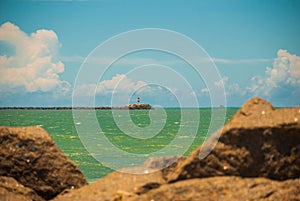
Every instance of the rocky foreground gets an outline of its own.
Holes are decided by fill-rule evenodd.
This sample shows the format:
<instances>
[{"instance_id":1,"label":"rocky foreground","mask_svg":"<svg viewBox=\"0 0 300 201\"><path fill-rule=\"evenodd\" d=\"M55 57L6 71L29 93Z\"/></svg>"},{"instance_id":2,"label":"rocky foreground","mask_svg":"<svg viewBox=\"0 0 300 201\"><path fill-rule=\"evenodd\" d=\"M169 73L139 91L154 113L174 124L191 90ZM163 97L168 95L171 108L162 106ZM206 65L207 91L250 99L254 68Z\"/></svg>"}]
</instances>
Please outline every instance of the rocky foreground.
<instances>
[{"instance_id":1,"label":"rocky foreground","mask_svg":"<svg viewBox=\"0 0 300 201\"><path fill-rule=\"evenodd\" d=\"M209 139L207 143L217 143L211 151L207 145L201 146L186 158L179 156L149 159L142 167L132 168L132 172L153 172L148 174L133 174L114 172L88 186L80 170L63 154L44 130L38 127L14 128L0 127L0 200L14 201L36 200L73 201L79 200L96 201L102 200L113 201L127 200L132 201L141 201L148 200L159 201L176 200L181 201L196 200L300 200L300 107L279 109L274 109L270 103L260 98L253 98L246 103L221 130ZM209 151L208 155L200 160L201 151ZM174 162L170 167L160 170L165 163L169 163ZM221 134L220 139L216 138L217 134Z\"/></svg>"},{"instance_id":2,"label":"rocky foreground","mask_svg":"<svg viewBox=\"0 0 300 201\"><path fill-rule=\"evenodd\" d=\"M53 198L62 192L66 189L72 189L81 187L88 184L87 182L82 174L72 161L68 159L58 147L45 130L37 126L32 127L22 127L18 128L0 127L0 173L1 177L0 192L0 200L10 200L14 201L21 200L48 200ZM24 196L24 199L20 199L19 196Z\"/></svg>"}]
</instances>

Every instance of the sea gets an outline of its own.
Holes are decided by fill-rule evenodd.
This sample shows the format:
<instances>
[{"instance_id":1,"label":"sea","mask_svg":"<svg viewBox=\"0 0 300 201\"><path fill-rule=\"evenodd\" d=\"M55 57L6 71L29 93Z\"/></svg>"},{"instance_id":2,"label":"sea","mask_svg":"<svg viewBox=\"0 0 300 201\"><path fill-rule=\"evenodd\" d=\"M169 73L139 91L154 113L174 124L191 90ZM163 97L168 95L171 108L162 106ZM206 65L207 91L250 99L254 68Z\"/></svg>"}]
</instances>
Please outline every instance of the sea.
<instances>
[{"instance_id":1,"label":"sea","mask_svg":"<svg viewBox=\"0 0 300 201\"><path fill-rule=\"evenodd\" d=\"M155 157L171 155L188 155L199 146L214 132L228 121L239 108L165 108L156 110L60 110L52 109L48 110L34 109L6 109L0 110L0 126L40 126L46 130L59 147L79 168L82 171L89 183L91 183L115 170L115 169L140 165L149 157ZM224 115L219 118L218 114L213 116L215 110L221 110Z\"/></svg>"}]
</instances>

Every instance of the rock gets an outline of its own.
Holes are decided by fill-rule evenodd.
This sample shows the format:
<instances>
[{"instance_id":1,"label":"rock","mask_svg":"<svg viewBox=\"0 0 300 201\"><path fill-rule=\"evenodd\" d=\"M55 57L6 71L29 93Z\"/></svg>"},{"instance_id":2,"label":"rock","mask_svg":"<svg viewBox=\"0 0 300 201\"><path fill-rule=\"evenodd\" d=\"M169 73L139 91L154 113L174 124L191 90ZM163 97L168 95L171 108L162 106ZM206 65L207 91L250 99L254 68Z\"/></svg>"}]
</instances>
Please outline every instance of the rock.
<instances>
[{"instance_id":1,"label":"rock","mask_svg":"<svg viewBox=\"0 0 300 201\"><path fill-rule=\"evenodd\" d=\"M126 200L130 197L134 197L147 192L153 189L158 188L165 183L165 179L163 177L164 172L171 171L171 168L176 165L178 161L183 160L184 157L180 156L164 156L166 157L154 158L150 158L140 167L133 167L120 170L112 173L90 185L71 192L67 194L62 194L56 197L53 201L68 201L79 200L92 201L105 200L110 201Z\"/></svg>"},{"instance_id":2,"label":"rock","mask_svg":"<svg viewBox=\"0 0 300 201\"><path fill-rule=\"evenodd\" d=\"M182 160L186 158L185 157L177 155L178 156L167 156L155 158L156 157L151 157L147 160L144 162L143 167L158 170L166 168L175 164L177 164L177 162Z\"/></svg>"},{"instance_id":3,"label":"rock","mask_svg":"<svg viewBox=\"0 0 300 201\"><path fill-rule=\"evenodd\" d=\"M44 201L44 199L37 195L32 189L25 187L14 179L15 178L10 177L0 176L0 200L7 201Z\"/></svg>"},{"instance_id":4,"label":"rock","mask_svg":"<svg viewBox=\"0 0 300 201\"><path fill-rule=\"evenodd\" d=\"M161 171L157 171L150 173L144 174L146 168L136 168L130 168L132 171L132 173L124 173L116 171L99 180L88 186L83 187L79 189L74 190L67 194L57 196L53 201L82 201L80 200L89 201L111 201L126 200L130 197L134 197L143 192L147 192L151 189L159 187L162 184L166 182L162 177ZM130 172L129 169L125 172ZM138 173L140 174L133 174Z\"/></svg>"},{"instance_id":5,"label":"rock","mask_svg":"<svg viewBox=\"0 0 300 201\"><path fill-rule=\"evenodd\" d=\"M207 201L224 200L236 201L245 200L250 200L261 201L259 200L270 201L293 200L295 201L300 200L300 179L287 180L281 182L263 178L243 178L231 176L225 176L223 177L216 177L197 179L193 179L181 181L175 183L164 185L159 188L147 192L147 193L137 196L127 197L126 201L143 201L147 200L160 201L196 201L203 200Z\"/></svg>"},{"instance_id":6,"label":"rock","mask_svg":"<svg viewBox=\"0 0 300 201\"><path fill-rule=\"evenodd\" d=\"M111 201L125 201L129 199L130 198L135 197L138 195L136 194L124 191L118 191L112 196Z\"/></svg>"},{"instance_id":7,"label":"rock","mask_svg":"<svg viewBox=\"0 0 300 201\"><path fill-rule=\"evenodd\" d=\"M154 171L161 170L162 172L162 176L166 181L167 179L167 177L166 177L170 172L174 172L174 170L177 166L178 163L186 159L186 157L177 155L178 156L167 156L155 158L156 157L151 157L147 160L145 162L143 165L144 168L151 169L147 171L149 172L153 172Z\"/></svg>"},{"instance_id":8,"label":"rock","mask_svg":"<svg viewBox=\"0 0 300 201\"><path fill-rule=\"evenodd\" d=\"M146 109L147 110L152 109L152 106L149 104L130 104L127 106L125 107L131 110L137 110Z\"/></svg>"},{"instance_id":9,"label":"rock","mask_svg":"<svg viewBox=\"0 0 300 201\"><path fill-rule=\"evenodd\" d=\"M198 178L229 175L247 177L265 177L277 180L284 180L300 177L300 107L278 109L274 109L268 101L255 97L247 102L219 132L221 132L220 138L216 138L217 133L212 136L205 145L201 146L197 149L185 160L179 162L176 168L166 176L169 182L194 178ZM200 160L200 150L205 151L209 151L209 154L204 158ZM218 141L211 150L208 145L218 139Z\"/></svg>"},{"instance_id":10,"label":"rock","mask_svg":"<svg viewBox=\"0 0 300 201\"><path fill-rule=\"evenodd\" d=\"M37 126L31 127L21 127L17 128L5 127L0 127L0 175L3 176L13 177L21 184L34 190L37 194L45 199L51 199L66 189L71 188L78 188L88 184L80 170L62 153L62 152L44 129Z\"/></svg>"},{"instance_id":11,"label":"rock","mask_svg":"<svg viewBox=\"0 0 300 201\"><path fill-rule=\"evenodd\" d=\"M139 195L142 194L143 194L149 191L150 190L158 188L161 186L161 183L155 182L150 182L148 183L147 183L144 185L136 188L134 192L134 193Z\"/></svg>"}]
</instances>

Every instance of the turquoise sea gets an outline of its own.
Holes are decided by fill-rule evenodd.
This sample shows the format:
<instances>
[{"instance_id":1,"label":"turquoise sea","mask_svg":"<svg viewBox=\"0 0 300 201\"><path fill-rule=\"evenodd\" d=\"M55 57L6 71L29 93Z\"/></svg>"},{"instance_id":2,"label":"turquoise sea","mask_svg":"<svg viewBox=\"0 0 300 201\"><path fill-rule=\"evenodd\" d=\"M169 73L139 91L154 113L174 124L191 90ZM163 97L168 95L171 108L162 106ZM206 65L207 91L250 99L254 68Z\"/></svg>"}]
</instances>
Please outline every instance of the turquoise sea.
<instances>
[{"instance_id":1,"label":"turquoise sea","mask_svg":"<svg viewBox=\"0 0 300 201\"><path fill-rule=\"evenodd\" d=\"M150 115L149 110L119 110L113 114L112 110L81 111L85 117L83 121L78 121L78 118L73 118L73 114L72 110L30 110L12 109L0 110L0 126L28 126L39 125L47 131L62 150L81 170L90 183L104 176L113 171L113 170L107 167L97 160L88 152L80 139L83 136L95 144L100 140L97 136L92 134L94 130L87 127L81 127L89 120L89 116L95 116L101 128L101 135L105 136L111 143L113 147L127 153L136 154L146 154L159 151L168 146L176 139L176 144L169 150L183 150L182 148L188 144L188 146L182 155L187 155L204 142L211 122L212 113L210 108L192 109L169 108L164 110L164 115ZM112 161L125 162L126 158L116 154L102 146L97 147L99 154L106 152ZM227 122L237 110L237 108L226 108L225 122ZM131 133L134 135L127 136L128 132L140 132L141 134L149 134L152 138L139 139L139 133ZM194 128L189 128L196 123L200 126L196 129L195 135L191 135ZM164 125L157 131L157 127L151 127L152 122L154 124ZM121 119L126 115L130 116L130 122ZM138 129L129 129L135 125ZM187 117L183 123L182 116ZM199 114L199 120L194 116ZM184 134L178 135L182 130ZM76 115L81 114L77 110ZM79 136L77 130L82 134ZM155 130L151 134L151 129ZM124 131L127 125L128 129ZM217 128L212 129L214 132ZM166 151L166 155L170 154Z\"/></svg>"}]
</instances>

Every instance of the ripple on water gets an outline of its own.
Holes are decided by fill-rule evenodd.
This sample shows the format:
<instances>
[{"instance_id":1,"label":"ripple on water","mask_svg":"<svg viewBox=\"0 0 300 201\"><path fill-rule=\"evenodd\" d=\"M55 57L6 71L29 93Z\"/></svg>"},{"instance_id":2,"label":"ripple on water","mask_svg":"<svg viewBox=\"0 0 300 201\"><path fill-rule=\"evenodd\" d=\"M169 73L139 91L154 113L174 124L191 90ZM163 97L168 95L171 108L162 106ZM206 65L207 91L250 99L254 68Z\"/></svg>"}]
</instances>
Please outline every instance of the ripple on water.
<instances>
[{"instance_id":1,"label":"ripple on water","mask_svg":"<svg viewBox=\"0 0 300 201\"><path fill-rule=\"evenodd\" d=\"M179 149L184 149L184 145L190 140L190 129L195 122L192 115L187 115L188 119L183 122L181 120L180 110L176 109L166 109L167 119L151 119L151 123L160 122L167 122L162 131L152 138L145 141L140 141L127 136L119 129L114 121L111 110L97 110L96 114L103 131L102 136L105 132L105 137L111 140L111 146L104 146L98 134L93 134L93 129L87 129L85 135L89 136L89 139L98 144L96 147L100 152L93 154L97 157L106 157L105 159L115 165L119 162L126 163L126 159L119 155L114 153L114 149L121 149L125 152L133 152L137 154L147 154L160 149L160 154L166 154L177 153ZM107 174L112 171L102 165L88 153L79 138L75 126L83 125L78 121L74 123L72 111L54 110L45 111L39 110L0 110L0 125L5 126L26 126L39 125L46 129L53 139L67 156L76 163L86 177L89 182L93 181ZM200 109L201 115L198 132L193 142L192 148L185 154L188 154L201 144L205 138L210 122L210 109ZM149 114L145 111L130 111L130 115L136 126L145 126L149 125ZM171 152L167 153L161 153L166 151L163 148L169 145L177 136L179 138L178 143L170 147ZM228 121L237 109L228 109L226 120ZM178 136L178 129L182 126L187 133ZM128 111L122 111L117 117L122 118L126 115ZM87 114L86 112L87 116L87 120L93 117L93 112ZM184 112L193 113L192 109ZM200 110L194 109L197 113ZM148 134L152 134L150 130ZM101 153L104 155L96 155ZM116 147L113 143L117 145Z\"/></svg>"}]
</instances>

